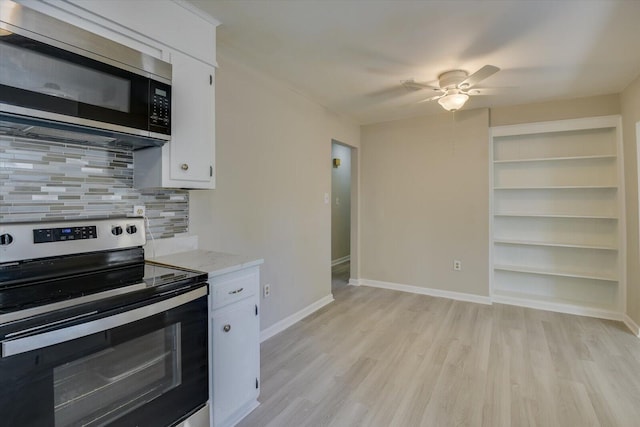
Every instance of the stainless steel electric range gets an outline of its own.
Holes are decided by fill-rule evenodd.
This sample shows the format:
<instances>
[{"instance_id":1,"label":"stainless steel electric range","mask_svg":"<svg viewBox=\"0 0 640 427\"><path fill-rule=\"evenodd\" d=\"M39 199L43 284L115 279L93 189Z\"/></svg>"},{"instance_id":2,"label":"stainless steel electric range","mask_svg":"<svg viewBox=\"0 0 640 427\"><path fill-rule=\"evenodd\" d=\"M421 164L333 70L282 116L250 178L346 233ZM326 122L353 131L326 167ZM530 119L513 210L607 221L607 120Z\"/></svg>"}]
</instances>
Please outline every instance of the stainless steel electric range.
<instances>
[{"instance_id":1,"label":"stainless steel electric range","mask_svg":"<svg viewBox=\"0 0 640 427\"><path fill-rule=\"evenodd\" d=\"M75 222L0 224L0 424L10 426L150 426L209 426L207 345L207 286L205 273L153 264L144 260L145 233L143 220L139 217Z\"/></svg>"}]
</instances>

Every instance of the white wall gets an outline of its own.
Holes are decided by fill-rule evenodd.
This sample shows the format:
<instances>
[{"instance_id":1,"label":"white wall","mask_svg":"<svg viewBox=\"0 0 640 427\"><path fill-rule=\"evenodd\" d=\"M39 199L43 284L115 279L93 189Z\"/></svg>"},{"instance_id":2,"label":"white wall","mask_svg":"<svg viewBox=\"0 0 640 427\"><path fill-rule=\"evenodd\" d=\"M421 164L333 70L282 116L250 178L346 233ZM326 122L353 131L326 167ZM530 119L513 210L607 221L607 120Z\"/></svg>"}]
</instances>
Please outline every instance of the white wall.
<instances>
[{"instance_id":1,"label":"white wall","mask_svg":"<svg viewBox=\"0 0 640 427\"><path fill-rule=\"evenodd\" d=\"M190 192L190 234L198 234L201 248L262 257L265 261L261 271L261 284L271 283L271 297L262 300L261 329L265 328L330 294L331 220L330 204L324 204L323 195L331 192L331 140L336 139L357 147L359 143L359 127L350 121L330 112L278 82L243 65L227 53L221 52L218 57L220 67L216 75L216 128L217 190Z\"/></svg>"},{"instance_id":2,"label":"white wall","mask_svg":"<svg viewBox=\"0 0 640 427\"><path fill-rule=\"evenodd\" d=\"M640 76L621 93L621 105L623 121L623 140L624 148L627 234L627 313L636 324L640 325L640 257L638 192L638 161L636 124L640 119Z\"/></svg>"},{"instance_id":3,"label":"white wall","mask_svg":"<svg viewBox=\"0 0 640 427\"><path fill-rule=\"evenodd\" d=\"M331 155L332 159L340 159L341 163L339 167L332 167L331 220L331 257L332 261L350 255L350 241L351 237L350 233L351 211L351 148L345 146L334 142L332 145L332 151Z\"/></svg>"},{"instance_id":4,"label":"white wall","mask_svg":"<svg viewBox=\"0 0 640 427\"><path fill-rule=\"evenodd\" d=\"M449 113L363 126L361 144L361 277L365 279L466 293L483 296L489 296L489 256L488 252L489 194L488 157L489 138L488 129L489 120L487 108L455 112L455 127ZM462 261L463 270L458 272L451 270L454 258Z\"/></svg>"}]
</instances>

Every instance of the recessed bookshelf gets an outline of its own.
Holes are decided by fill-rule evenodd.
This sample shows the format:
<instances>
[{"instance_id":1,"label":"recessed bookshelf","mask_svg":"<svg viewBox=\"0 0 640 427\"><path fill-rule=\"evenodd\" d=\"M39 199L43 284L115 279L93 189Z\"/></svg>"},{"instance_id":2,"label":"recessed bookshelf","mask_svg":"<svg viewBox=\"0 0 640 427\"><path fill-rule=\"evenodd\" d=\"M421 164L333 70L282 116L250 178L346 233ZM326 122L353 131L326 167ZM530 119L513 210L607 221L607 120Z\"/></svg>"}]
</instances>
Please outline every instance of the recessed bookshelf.
<instances>
[{"instance_id":1,"label":"recessed bookshelf","mask_svg":"<svg viewBox=\"0 0 640 427\"><path fill-rule=\"evenodd\" d=\"M492 128L491 201L492 211L491 222L492 293L497 301L540 308L599 316L605 313L621 313L624 304L623 261L624 221L622 205L621 142L619 116L593 118L497 127Z\"/></svg>"}]
</instances>

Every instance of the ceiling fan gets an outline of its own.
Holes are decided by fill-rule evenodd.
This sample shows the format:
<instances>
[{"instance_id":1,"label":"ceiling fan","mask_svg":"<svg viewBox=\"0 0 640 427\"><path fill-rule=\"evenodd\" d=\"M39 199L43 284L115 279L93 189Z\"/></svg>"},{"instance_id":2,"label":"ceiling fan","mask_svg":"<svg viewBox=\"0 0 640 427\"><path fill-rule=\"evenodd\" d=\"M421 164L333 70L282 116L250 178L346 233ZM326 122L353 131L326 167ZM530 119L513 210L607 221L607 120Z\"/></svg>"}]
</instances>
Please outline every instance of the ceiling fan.
<instances>
[{"instance_id":1,"label":"ceiling fan","mask_svg":"<svg viewBox=\"0 0 640 427\"><path fill-rule=\"evenodd\" d=\"M424 102L436 100L446 111L456 111L463 107L470 96L481 94L481 91L477 89L472 89L476 84L484 80L499 71L500 68L490 65L486 65L471 75L462 70L455 70L444 72L438 76L438 87L433 86L411 80L406 80L401 83L406 89L411 90L431 89L442 93L423 100L418 102Z\"/></svg>"}]
</instances>

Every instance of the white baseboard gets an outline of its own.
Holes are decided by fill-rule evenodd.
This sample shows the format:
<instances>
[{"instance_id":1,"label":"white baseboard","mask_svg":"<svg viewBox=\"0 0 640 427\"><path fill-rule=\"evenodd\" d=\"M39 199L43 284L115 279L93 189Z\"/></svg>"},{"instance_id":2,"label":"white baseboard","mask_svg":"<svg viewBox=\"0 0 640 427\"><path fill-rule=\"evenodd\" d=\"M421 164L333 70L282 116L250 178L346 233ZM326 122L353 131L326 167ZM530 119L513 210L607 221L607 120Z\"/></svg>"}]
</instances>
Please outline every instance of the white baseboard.
<instances>
[{"instance_id":1,"label":"white baseboard","mask_svg":"<svg viewBox=\"0 0 640 427\"><path fill-rule=\"evenodd\" d=\"M361 285L399 291L445 298L462 301L484 304L490 305L492 302L490 297L458 292L429 288L380 281L367 279L358 279L358 285Z\"/></svg>"},{"instance_id":2,"label":"white baseboard","mask_svg":"<svg viewBox=\"0 0 640 427\"><path fill-rule=\"evenodd\" d=\"M627 315L625 314L624 318L623 320L626 326L630 329L632 333L640 338L640 328L636 322Z\"/></svg>"},{"instance_id":3,"label":"white baseboard","mask_svg":"<svg viewBox=\"0 0 640 427\"><path fill-rule=\"evenodd\" d=\"M592 308L568 304L558 303L543 301L537 301L532 299L509 296L497 295L493 295L492 301L496 303L511 305L554 312L577 315L605 319L619 321L623 320L622 314L617 312L603 309Z\"/></svg>"},{"instance_id":4,"label":"white baseboard","mask_svg":"<svg viewBox=\"0 0 640 427\"><path fill-rule=\"evenodd\" d=\"M329 294L299 311L279 321L267 328L261 331L260 336L260 343L285 330L294 324L311 314L328 304L334 301L333 295Z\"/></svg>"},{"instance_id":5,"label":"white baseboard","mask_svg":"<svg viewBox=\"0 0 640 427\"><path fill-rule=\"evenodd\" d=\"M361 280L359 279L351 279L350 277L348 284L348 285L355 286L360 286L361 284Z\"/></svg>"},{"instance_id":6,"label":"white baseboard","mask_svg":"<svg viewBox=\"0 0 640 427\"><path fill-rule=\"evenodd\" d=\"M331 267L350 261L350 255L346 255L346 256L333 260L332 259L331 266Z\"/></svg>"}]
</instances>

